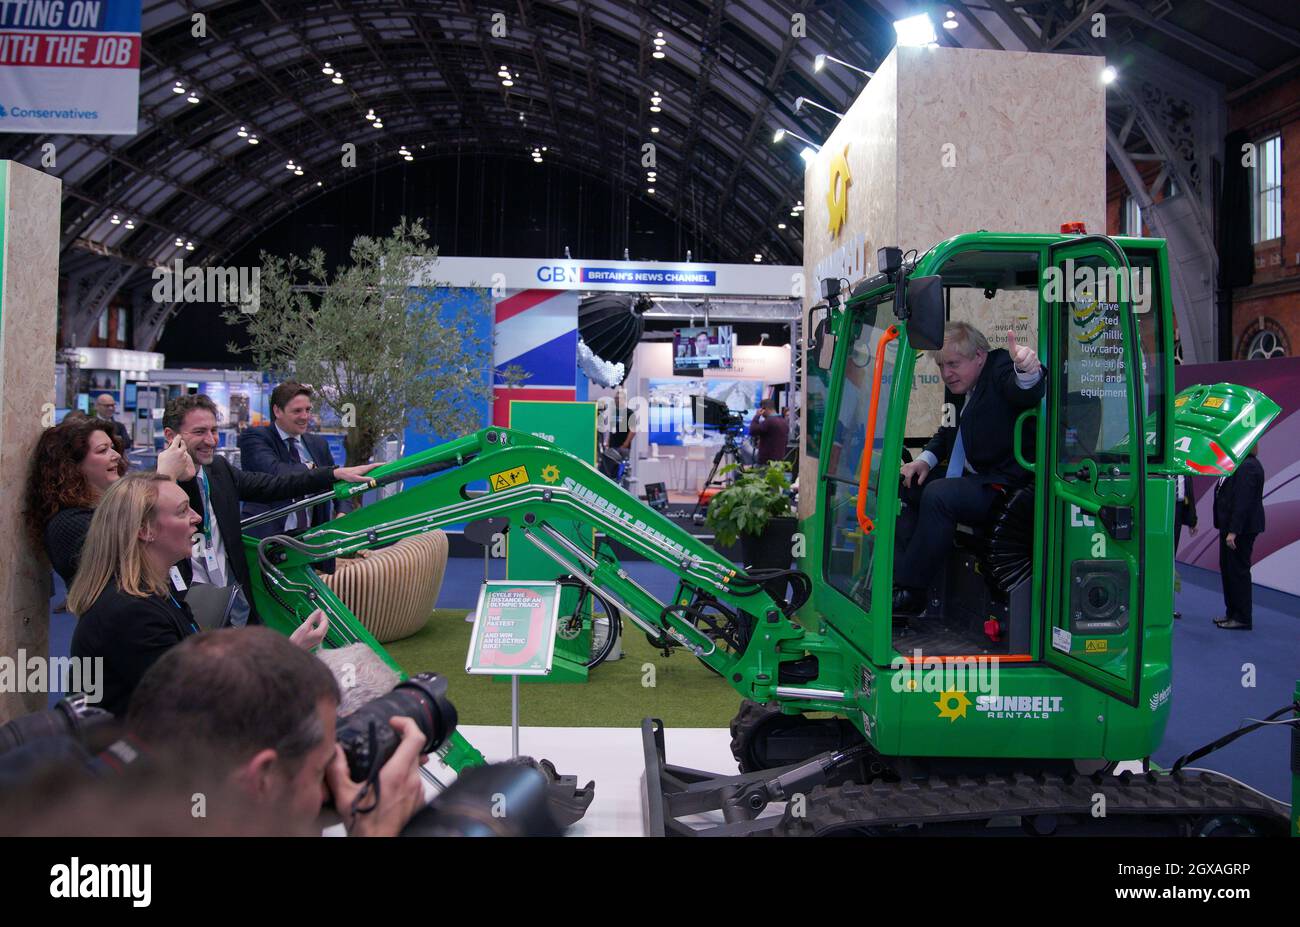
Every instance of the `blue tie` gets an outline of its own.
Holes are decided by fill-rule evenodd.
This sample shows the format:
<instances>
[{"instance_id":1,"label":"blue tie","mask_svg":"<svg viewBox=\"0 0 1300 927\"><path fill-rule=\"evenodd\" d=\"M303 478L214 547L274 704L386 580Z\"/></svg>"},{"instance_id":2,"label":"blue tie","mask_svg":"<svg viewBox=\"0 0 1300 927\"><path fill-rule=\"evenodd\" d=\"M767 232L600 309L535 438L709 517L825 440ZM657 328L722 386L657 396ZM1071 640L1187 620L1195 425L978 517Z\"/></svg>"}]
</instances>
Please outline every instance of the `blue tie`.
<instances>
[{"instance_id":1,"label":"blue tie","mask_svg":"<svg viewBox=\"0 0 1300 927\"><path fill-rule=\"evenodd\" d=\"M962 476L965 468L966 459L960 426L958 426L957 436L946 473L946 478L953 478Z\"/></svg>"}]
</instances>

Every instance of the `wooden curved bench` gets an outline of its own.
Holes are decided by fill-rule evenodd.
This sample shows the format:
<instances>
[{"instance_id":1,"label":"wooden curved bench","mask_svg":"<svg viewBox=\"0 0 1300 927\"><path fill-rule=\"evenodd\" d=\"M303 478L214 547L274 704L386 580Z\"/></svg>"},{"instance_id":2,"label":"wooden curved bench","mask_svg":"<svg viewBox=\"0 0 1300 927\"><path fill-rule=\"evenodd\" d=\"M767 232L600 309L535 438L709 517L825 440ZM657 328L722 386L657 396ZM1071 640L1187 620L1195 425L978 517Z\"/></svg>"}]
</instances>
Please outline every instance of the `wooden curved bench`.
<instances>
[{"instance_id":1,"label":"wooden curved bench","mask_svg":"<svg viewBox=\"0 0 1300 927\"><path fill-rule=\"evenodd\" d=\"M348 607L381 644L408 637L424 627L435 607L445 575L448 553L448 540L445 531L434 530L420 535L405 538L386 548L372 552L363 558L337 560L335 574L321 576L324 582Z\"/></svg>"}]
</instances>

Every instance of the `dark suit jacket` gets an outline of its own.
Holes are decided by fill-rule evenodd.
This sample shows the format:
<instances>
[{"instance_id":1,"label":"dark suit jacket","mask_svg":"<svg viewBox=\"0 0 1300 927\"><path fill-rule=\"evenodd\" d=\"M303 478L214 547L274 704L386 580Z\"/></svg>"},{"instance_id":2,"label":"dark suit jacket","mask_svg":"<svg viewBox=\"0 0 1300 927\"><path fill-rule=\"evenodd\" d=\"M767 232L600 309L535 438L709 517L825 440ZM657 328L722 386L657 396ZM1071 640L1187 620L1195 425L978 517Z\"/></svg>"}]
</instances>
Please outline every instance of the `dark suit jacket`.
<instances>
[{"instance_id":1,"label":"dark suit jacket","mask_svg":"<svg viewBox=\"0 0 1300 927\"><path fill-rule=\"evenodd\" d=\"M996 349L989 352L984 367L972 393L957 397L945 389L945 402L952 402L960 416L957 426L941 427L924 448L939 460L938 470L946 469L960 426L967 462L976 470L976 479L985 484L996 483L1008 486L1019 486L1030 482L1030 474L1015 461L1013 451L1013 432L1016 419L1023 410L1038 405L1046 389L1046 369L1042 367L1039 382L1031 389L1022 389L1018 384L1014 365L1007 350Z\"/></svg>"},{"instance_id":2,"label":"dark suit jacket","mask_svg":"<svg viewBox=\"0 0 1300 927\"><path fill-rule=\"evenodd\" d=\"M1198 522L1195 503L1193 499L1192 488L1190 481L1190 477L1182 476L1184 483L1184 499L1180 501L1175 500L1175 526L1185 526L1195 528Z\"/></svg>"},{"instance_id":3,"label":"dark suit jacket","mask_svg":"<svg viewBox=\"0 0 1300 927\"><path fill-rule=\"evenodd\" d=\"M280 436L274 424L246 429L239 437L238 443L241 453L241 468L246 472L264 473L277 476L308 472L306 464L292 461L287 443ZM321 435L305 433L300 440L318 468L336 466L326 439ZM263 537L284 533L286 518L280 518L248 530L250 536ZM310 527L329 522L333 507L327 503L309 509ZM258 502L246 502L243 506L243 517L247 518L270 509L271 505ZM339 512L351 511L351 503L340 503Z\"/></svg>"},{"instance_id":4,"label":"dark suit jacket","mask_svg":"<svg viewBox=\"0 0 1300 927\"><path fill-rule=\"evenodd\" d=\"M1248 455L1231 475L1226 478L1221 485L1216 485L1213 510L1214 514L1214 527L1224 533L1231 533L1239 536L1260 534L1265 528L1263 497L1264 473L1262 466L1254 455Z\"/></svg>"},{"instance_id":5,"label":"dark suit jacket","mask_svg":"<svg viewBox=\"0 0 1300 927\"><path fill-rule=\"evenodd\" d=\"M102 699L98 706L120 717L125 713L131 695L143 675L161 655L198 629L184 600L158 596L138 597L120 592L115 579L110 582L88 610L78 618L71 644L71 657L102 657Z\"/></svg>"},{"instance_id":6,"label":"dark suit jacket","mask_svg":"<svg viewBox=\"0 0 1300 927\"><path fill-rule=\"evenodd\" d=\"M128 449L132 447L132 441L126 428L123 424L115 419L110 420L96 419L102 421L108 421L113 430L116 437L122 441L124 447Z\"/></svg>"},{"instance_id":7,"label":"dark suit jacket","mask_svg":"<svg viewBox=\"0 0 1300 927\"><path fill-rule=\"evenodd\" d=\"M240 500L268 503L287 500L328 490L334 485L334 467L326 467L278 476L246 472L232 466L218 455L207 469L213 511L231 567L229 577L243 586L251 608L249 623L259 622L251 592L251 576L241 540L240 519ZM189 496L191 507L205 517L197 476L179 484ZM187 585L193 576L189 558L177 564Z\"/></svg>"}]
</instances>

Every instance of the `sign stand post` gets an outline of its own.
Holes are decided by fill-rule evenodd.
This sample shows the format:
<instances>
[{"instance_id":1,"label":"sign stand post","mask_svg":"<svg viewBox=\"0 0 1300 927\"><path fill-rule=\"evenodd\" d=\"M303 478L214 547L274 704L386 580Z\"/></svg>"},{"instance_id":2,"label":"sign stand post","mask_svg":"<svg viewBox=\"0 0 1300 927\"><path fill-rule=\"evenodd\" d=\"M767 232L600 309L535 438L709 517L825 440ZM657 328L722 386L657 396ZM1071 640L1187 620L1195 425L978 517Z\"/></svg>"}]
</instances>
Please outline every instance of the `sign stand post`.
<instances>
[{"instance_id":1,"label":"sign stand post","mask_svg":"<svg viewBox=\"0 0 1300 927\"><path fill-rule=\"evenodd\" d=\"M519 676L544 676L550 674L553 664L560 598L560 586L553 582L496 580L485 580L481 590L465 670L471 674L506 675L511 676L511 733L512 757L519 757Z\"/></svg>"}]
</instances>

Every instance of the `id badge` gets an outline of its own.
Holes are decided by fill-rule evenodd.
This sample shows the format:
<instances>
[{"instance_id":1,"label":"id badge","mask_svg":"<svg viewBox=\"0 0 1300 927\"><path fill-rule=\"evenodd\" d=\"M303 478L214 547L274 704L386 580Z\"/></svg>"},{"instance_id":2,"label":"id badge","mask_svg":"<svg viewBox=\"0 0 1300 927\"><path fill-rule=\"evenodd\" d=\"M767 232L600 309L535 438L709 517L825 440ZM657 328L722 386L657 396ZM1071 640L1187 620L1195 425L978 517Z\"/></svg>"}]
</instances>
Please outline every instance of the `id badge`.
<instances>
[{"instance_id":1,"label":"id badge","mask_svg":"<svg viewBox=\"0 0 1300 927\"><path fill-rule=\"evenodd\" d=\"M173 565L169 570L169 574L174 588L178 591L186 591L187 587L177 566Z\"/></svg>"},{"instance_id":2,"label":"id badge","mask_svg":"<svg viewBox=\"0 0 1300 927\"><path fill-rule=\"evenodd\" d=\"M203 547L203 554L205 563L209 576L214 576L219 567L219 562L215 550L205 543Z\"/></svg>"}]
</instances>

